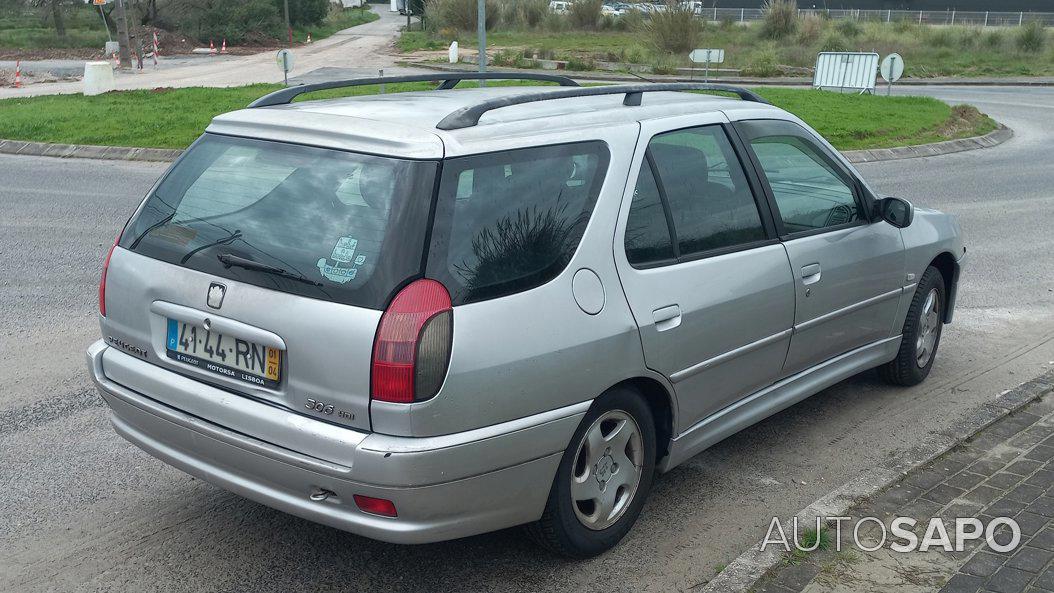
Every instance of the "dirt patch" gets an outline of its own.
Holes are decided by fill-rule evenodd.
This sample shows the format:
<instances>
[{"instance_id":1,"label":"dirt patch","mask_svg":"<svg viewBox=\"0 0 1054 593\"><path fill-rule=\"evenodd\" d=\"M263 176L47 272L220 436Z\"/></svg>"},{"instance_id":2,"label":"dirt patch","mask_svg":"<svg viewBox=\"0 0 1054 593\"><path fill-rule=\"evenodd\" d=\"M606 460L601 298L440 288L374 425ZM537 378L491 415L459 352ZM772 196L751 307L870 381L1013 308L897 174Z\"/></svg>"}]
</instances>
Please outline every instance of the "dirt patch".
<instances>
[{"instance_id":1,"label":"dirt patch","mask_svg":"<svg viewBox=\"0 0 1054 593\"><path fill-rule=\"evenodd\" d=\"M952 113L946 121L938 127L937 133L943 137L950 138L955 138L959 137L964 133L974 130L982 121L986 116L980 112L976 107L968 105L958 105L952 107Z\"/></svg>"}]
</instances>

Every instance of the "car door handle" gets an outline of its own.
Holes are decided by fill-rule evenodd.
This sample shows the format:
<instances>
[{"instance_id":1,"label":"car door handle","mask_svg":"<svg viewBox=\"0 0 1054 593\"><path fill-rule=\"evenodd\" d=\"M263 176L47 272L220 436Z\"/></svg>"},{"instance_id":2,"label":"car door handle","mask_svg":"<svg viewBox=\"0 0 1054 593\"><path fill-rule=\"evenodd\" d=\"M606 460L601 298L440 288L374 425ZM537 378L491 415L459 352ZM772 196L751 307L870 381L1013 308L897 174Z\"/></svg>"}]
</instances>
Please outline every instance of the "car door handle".
<instances>
[{"instance_id":1,"label":"car door handle","mask_svg":"<svg viewBox=\"0 0 1054 593\"><path fill-rule=\"evenodd\" d=\"M674 304L668 306L662 307L653 311L653 319L654 325L657 331L664 331L675 328L681 324L681 312L678 304Z\"/></svg>"},{"instance_id":2,"label":"car door handle","mask_svg":"<svg viewBox=\"0 0 1054 593\"><path fill-rule=\"evenodd\" d=\"M801 277L804 285L808 285L819 281L821 277L821 267L818 263L814 263L801 267Z\"/></svg>"}]
</instances>

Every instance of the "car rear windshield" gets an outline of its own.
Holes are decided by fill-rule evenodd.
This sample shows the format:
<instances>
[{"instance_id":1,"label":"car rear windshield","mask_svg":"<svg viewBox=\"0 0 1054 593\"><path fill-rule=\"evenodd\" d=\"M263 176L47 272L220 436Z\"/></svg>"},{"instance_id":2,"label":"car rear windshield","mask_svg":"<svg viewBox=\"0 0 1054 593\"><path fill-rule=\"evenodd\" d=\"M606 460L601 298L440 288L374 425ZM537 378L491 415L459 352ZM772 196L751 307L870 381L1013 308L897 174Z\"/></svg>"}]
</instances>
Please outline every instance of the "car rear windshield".
<instances>
[{"instance_id":1,"label":"car rear windshield","mask_svg":"<svg viewBox=\"0 0 1054 593\"><path fill-rule=\"evenodd\" d=\"M121 246L147 256L213 275L294 294L375 309L383 309L394 292L409 279L422 273L424 251L437 167L436 162L404 160L288 144L207 134L194 145L155 189L122 237Z\"/></svg>"},{"instance_id":2,"label":"car rear windshield","mask_svg":"<svg viewBox=\"0 0 1054 593\"><path fill-rule=\"evenodd\" d=\"M601 188L608 162L608 151L605 143L594 141L511 150L444 160L426 276L439 280L449 289L455 305L493 298L533 288L551 280L565 268L577 248Z\"/></svg>"}]
</instances>

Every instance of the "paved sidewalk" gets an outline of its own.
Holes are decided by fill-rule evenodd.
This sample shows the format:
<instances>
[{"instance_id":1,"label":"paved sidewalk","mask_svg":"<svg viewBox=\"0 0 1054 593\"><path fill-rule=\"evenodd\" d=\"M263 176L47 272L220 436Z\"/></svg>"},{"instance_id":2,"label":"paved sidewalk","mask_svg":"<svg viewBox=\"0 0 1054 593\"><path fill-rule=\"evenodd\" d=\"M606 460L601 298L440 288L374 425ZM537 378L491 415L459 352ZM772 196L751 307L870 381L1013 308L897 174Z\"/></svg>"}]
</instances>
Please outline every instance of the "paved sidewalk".
<instances>
[{"instance_id":1,"label":"paved sidewalk","mask_svg":"<svg viewBox=\"0 0 1054 593\"><path fill-rule=\"evenodd\" d=\"M1054 591L1054 392L1048 394L977 433L961 446L908 475L886 491L846 512L851 519L842 523L841 551L836 550L833 526L825 530L831 542L827 550L786 555L782 563L763 578L753 590L758 593L868 593L877 592L1006 593ZM913 531L922 542L931 517L941 517L950 536L955 536L955 517L976 517L986 526L997 517L1013 517L1020 527L1021 542L1012 552L996 553L981 539L967 541L964 551L947 551L935 546L926 551L893 552L889 545L906 541L889 535L888 530L892 517L911 517L919 521ZM872 552L859 551L853 545L851 529L861 517L877 517L885 523L885 545ZM864 522L859 537L869 549L882 542L883 529L873 522ZM997 545L1006 545L1013 535L1005 525L994 532Z\"/></svg>"}]
</instances>

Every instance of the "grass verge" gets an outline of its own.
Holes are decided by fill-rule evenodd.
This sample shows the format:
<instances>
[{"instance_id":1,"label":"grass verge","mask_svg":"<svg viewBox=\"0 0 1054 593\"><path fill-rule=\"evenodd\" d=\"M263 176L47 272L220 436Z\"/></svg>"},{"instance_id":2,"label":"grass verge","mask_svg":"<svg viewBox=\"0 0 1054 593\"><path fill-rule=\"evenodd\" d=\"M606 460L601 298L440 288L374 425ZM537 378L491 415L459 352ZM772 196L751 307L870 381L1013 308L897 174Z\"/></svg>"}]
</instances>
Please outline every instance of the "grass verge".
<instances>
[{"instance_id":1,"label":"grass verge","mask_svg":"<svg viewBox=\"0 0 1054 593\"><path fill-rule=\"evenodd\" d=\"M164 89L113 92L91 97L79 95L57 95L0 100L0 138L41 142L159 148L184 148L197 138L215 115L245 107L253 100L282 86L269 84L257 84L244 87ZM763 88L758 90L766 99L803 119L841 150L888 147L926 143L985 134L996 127L996 123L970 106L951 107L935 99L918 97L896 97L849 95L802 89ZM304 98L315 99L378 93L378 87L354 87L310 94ZM428 89L433 87L426 83L387 84L387 92ZM538 84L520 81L505 84Z\"/></svg>"}]
</instances>

